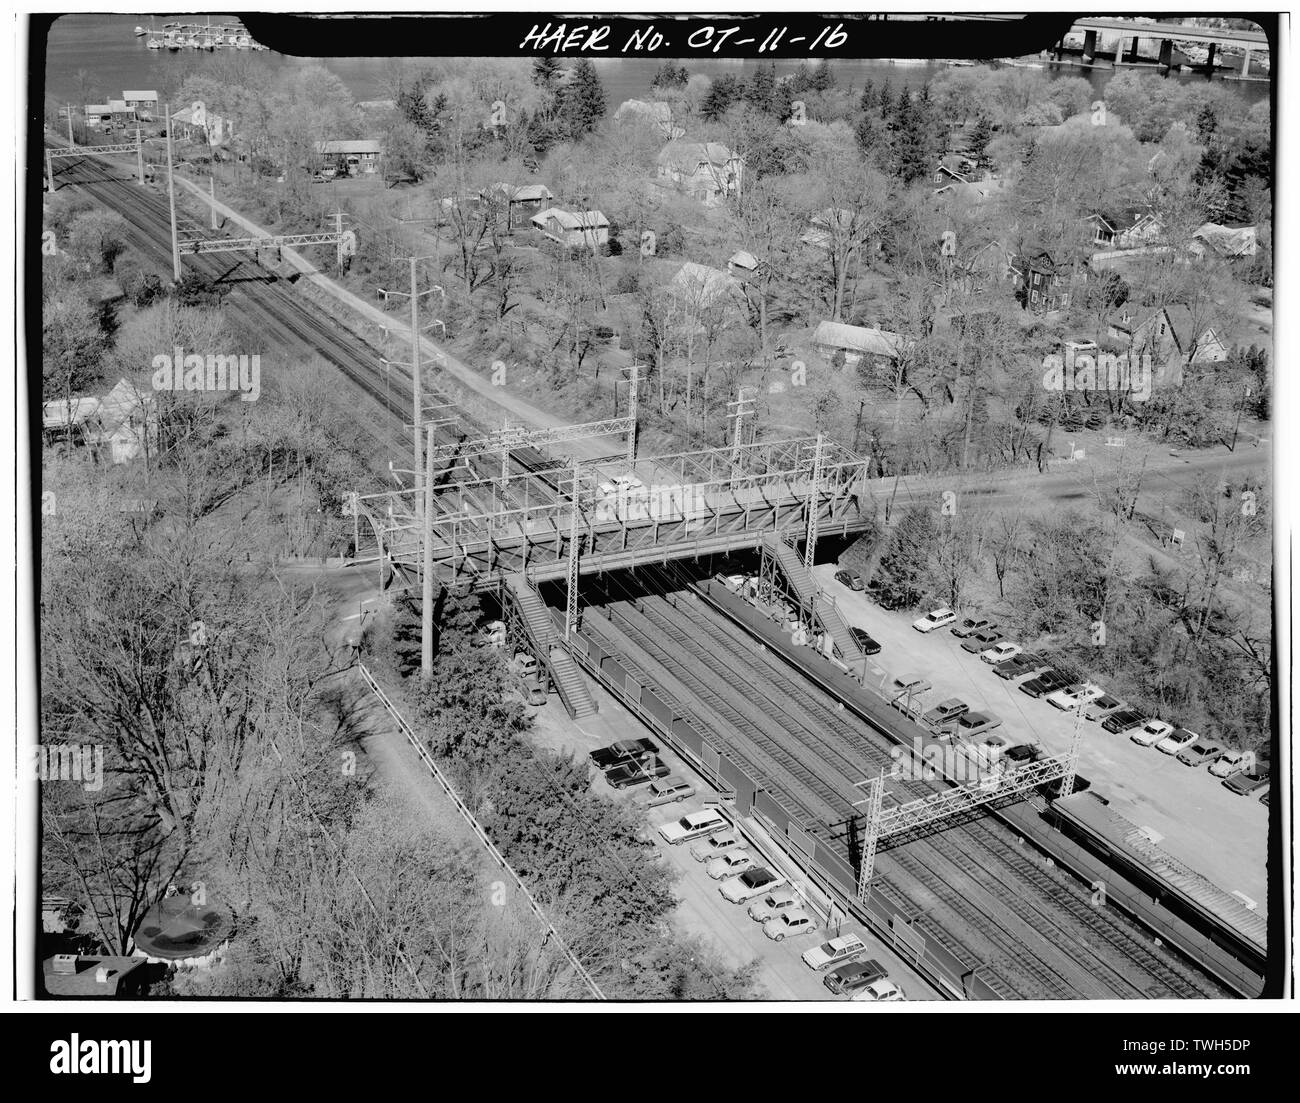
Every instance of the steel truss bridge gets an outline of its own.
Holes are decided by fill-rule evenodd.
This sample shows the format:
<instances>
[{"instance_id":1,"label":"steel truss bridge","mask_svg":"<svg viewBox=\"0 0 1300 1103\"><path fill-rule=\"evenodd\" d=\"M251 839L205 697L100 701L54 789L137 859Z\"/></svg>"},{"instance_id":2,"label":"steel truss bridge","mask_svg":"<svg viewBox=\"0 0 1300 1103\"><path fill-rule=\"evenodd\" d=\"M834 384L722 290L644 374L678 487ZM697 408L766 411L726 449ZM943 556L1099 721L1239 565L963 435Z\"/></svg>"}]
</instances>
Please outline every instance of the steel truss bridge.
<instances>
[{"instance_id":1,"label":"steel truss bridge","mask_svg":"<svg viewBox=\"0 0 1300 1103\"><path fill-rule=\"evenodd\" d=\"M500 478L461 480L460 459L430 479L431 512L425 521L422 496L410 489L357 497L356 510L374 538L383 577L396 565L423 577L425 531L429 541L429 569L439 584L491 589L516 572L536 582L679 559L757 548L765 536L792 529L828 536L852 535L869 529L874 513L867 476L868 461L823 438L800 438L644 458L629 463L626 457L577 463L571 468L508 474Z\"/></svg>"}]
</instances>

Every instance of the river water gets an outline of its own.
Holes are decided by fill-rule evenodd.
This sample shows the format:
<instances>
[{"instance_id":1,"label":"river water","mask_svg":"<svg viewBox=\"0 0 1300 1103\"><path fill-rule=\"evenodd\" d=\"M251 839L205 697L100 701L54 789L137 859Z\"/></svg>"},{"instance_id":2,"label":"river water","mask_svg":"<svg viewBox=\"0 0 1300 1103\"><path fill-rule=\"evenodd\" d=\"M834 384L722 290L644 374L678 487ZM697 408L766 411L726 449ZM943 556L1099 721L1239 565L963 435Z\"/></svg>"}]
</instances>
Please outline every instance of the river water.
<instances>
[{"instance_id":1,"label":"river water","mask_svg":"<svg viewBox=\"0 0 1300 1103\"><path fill-rule=\"evenodd\" d=\"M80 72L85 74L90 103L119 97L124 89L165 89L192 74L201 74L221 55L192 50L151 50L132 33L135 25L150 26L148 17L80 14L61 17L49 31L45 93L60 102L78 102L82 94ZM320 63L338 75L359 101L386 98L382 77L387 58L299 58L268 51L248 54L250 62L273 72ZM888 79L893 87L918 86L947 69L943 62L904 64L882 60L844 60L829 62L839 85L861 87L869 79L878 86ZM594 58L611 110L625 99L650 97L651 82L661 60L645 58ZM778 75L795 72L800 62L686 58L688 70L715 78L727 73L745 77L761 64L775 64ZM1083 70L1071 65L1048 65L1043 71L1050 76L1085 76L1099 93L1114 73L1110 70ZM1267 82L1235 82L1231 84L1249 103L1269 96ZM197 23L200 17L154 15L157 27L178 18ZM1171 79L1200 81L1205 77L1179 74ZM417 70L422 59L411 58L408 64ZM213 22L227 22L230 17L213 15Z\"/></svg>"}]
</instances>

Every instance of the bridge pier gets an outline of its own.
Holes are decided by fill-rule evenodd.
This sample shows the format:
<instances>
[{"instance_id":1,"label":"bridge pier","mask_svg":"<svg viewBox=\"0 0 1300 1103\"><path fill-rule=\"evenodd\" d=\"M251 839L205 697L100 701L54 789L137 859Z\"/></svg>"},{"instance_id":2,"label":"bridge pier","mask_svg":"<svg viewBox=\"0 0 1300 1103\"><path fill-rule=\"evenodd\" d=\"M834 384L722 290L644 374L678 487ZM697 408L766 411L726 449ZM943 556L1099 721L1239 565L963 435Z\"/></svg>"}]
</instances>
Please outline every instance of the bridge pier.
<instances>
[{"instance_id":1,"label":"bridge pier","mask_svg":"<svg viewBox=\"0 0 1300 1103\"><path fill-rule=\"evenodd\" d=\"M1218 46L1218 42L1211 42L1208 47L1207 61L1205 67L1205 72L1207 76L1213 76L1216 65Z\"/></svg>"},{"instance_id":2,"label":"bridge pier","mask_svg":"<svg viewBox=\"0 0 1300 1103\"><path fill-rule=\"evenodd\" d=\"M1095 60L1097 50L1098 32L1094 30L1086 30L1084 37L1084 43L1082 55L1083 60L1090 63Z\"/></svg>"},{"instance_id":3,"label":"bridge pier","mask_svg":"<svg viewBox=\"0 0 1300 1103\"><path fill-rule=\"evenodd\" d=\"M1162 39L1160 44L1159 59L1159 64L1168 72L1173 66L1172 56L1173 46L1171 39Z\"/></svg>"},{"instance_id":4,"label":"bridge pier","mask_svg":"<svg viewBox=\"0 0 1300 1103\"><path fill-rule=\"evenodd\" d=\"M1245 79L1249 74L1252 52L1249 48L1244 51L1243 61L1240 76Z\"/></svg>"}]
</instances>

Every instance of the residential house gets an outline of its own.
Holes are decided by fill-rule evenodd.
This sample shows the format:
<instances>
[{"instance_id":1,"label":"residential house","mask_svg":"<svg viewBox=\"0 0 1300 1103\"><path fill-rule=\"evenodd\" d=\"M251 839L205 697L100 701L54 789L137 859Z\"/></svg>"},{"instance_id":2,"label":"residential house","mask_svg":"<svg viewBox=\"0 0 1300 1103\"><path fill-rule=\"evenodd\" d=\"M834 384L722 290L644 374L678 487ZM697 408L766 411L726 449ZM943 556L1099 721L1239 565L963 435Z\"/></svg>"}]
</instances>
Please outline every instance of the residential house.
<instances>
[{"instance_id":1,"label":"residential house","mask_svg":"<svg viewBox=\"0 0 1300 1103\"><path fill-rule=\"evenodd\" d=\"M766 261L760 260L748 251L740 250L730 256L727 265L727 273L741 283L748 283L756 276L770 267Z\"/></svg>"},{"instance_id":2,"label":"residential house","mask_svg":"<svg viewBox=\"0 0 1300 1103\"><path fill-rule=\"evenodd\" d=\"M615 122L620 124L637 123L651 127L665 138L673 141L685 135L685 128L675 123L671 107L667 102L631 99L620 104L614 115Z\"/></svg>"},{"instance_id":3,"label":"residential house","mask_svg":"<svg viewBox=\"0 0 1300 1103\"><path fill-rule=\"evenodd\" d=\"M1194 232L1189 248L1195 257L1203 258L1208 250L1225 259L1235 259L1253 257L1258 253L1257 228L1253 226L1230 226L1214 223L1205 223Z\"/></svg>"},{"instance_id":4,"label":"residential house","mask_svg":"<svg viewBox=\"0 0 1300 1103\"><path fill-rule=\"evenodd\" d=\"M42 427L46 440L62 439L93 449L97 455L103 455L116 465L144 456L146 448L156 444L158 427L155 411L154 393L150 390L141 390L124 378L103 398L81 397L46 402L42 409Z\"/></svg>"},{"instance_id":5,"label":"residential house","mask_svg":"<svg viewBox=\"0 0 1300 1103\"><path fill-rule=\"evenodd\" d=\"M608 244L610 223L602 211L594 210L577 212L551 207L537 213L530 218L531 225L544 236L568 248L586 247L594 250Z\"/></svg>"},{"instance_id":6,"label":"residential house","mask_svg":"<svg viewBox=\"0 0 1300 1103\"><path fill-rule=\"evenodd\" d=\"M991 177L981 181L951 181L935 190L933 195L947 199L955 199L975 205L983 204L1002 195L1005 189L1005 182Z\"/></svg>"},{"instance_id":7,"label":"residential house","mask_svg":"<svg viewBox=\"0 0 1300 1103\"><path fill-rule=\"evenodd\" d=\"M527 225L532 216L545 208L555 197L544 184L533 184L516 186L502 181L491 185L480 193L481 200L504 219L507 231Z\"/></svg>"},{"instance_id":8,"label":"residential house","mask_svg":"<svg viewBox=\"0 0 1300 1103\"><path fill-rule=\"evenodd\" d=\"M177 141L190 141L214 147L224 144L233 136L233 127L229 120L214 112L208 111L202 102L195 102L190 106L174 113L171 118L172 138Z\"/></svg>"},{"instance_id":9,"label":"residential house","mask_svg":"<svg viewBox=\"0 0 1300 1103\"><path fill-rule=\"evenodd\" d=\"M1106 248L1129 249L1141 247L1159 239L1164 231L1164 222L1147 207L1129 207L1117 213L1095 213L1084 219L1092 233L1092 243Z\"/></svg>"},{"instance_id":10,"label":"residential house","mask_svg":"<svg viewBox=\"0 0 1300 1103\"><path fill-rule=\"evenodd\" d=\"M944 185L954 182L964 183L969 181L978 166L973 159L957 153L949 152L941 158L936 168L933 178L935 185Z\"/></svg>"},{"instance_id":11,"label":"residential house","mask_svg":"<svg viewBox=\"0 0 1300 1103\"><path fill-rule=\"evenodd\" d=\"M693 262L684 262L667 285L667 292L686 318L697 322L705 311L745 311L746 301L742 283L726 271Z\"/></svg>"},{"instance_id":12,"label":"residential house","mask_svg":"<svg viewBox=\"0 0 1300 1103\"><path fill-rule=\"evenodd\" d=\"M153 119L157 112L158 106L158 92L151 90L124 90L123 99L128 107L133 111L137 119L149 121Z\"/></svg>"},{"instance_id":13,"label":"residential house","mask_svg":"<svg viewBox=\"0 0 1300 1103\"><path fill-rule=\"evenodd\" d=\"M1000 242L990 241L978 247L963 260L954 265L953 273L962 290L969 294L979 294L989 290L1009 279L1014 279L1013 257Z\"/></svg>"},{"instance_id":14,"label":"residential house","mask_svg":"<svg viewBox=\"0 0 1300 1103\"><path fill-rule=\"evenodd\" d=\"M1047 250L1037 247L1032 247L1014 256L1011 261L1012 277L1017 295L1023 307L1036 313L1042 313L1068 308L1074 272L1067 266L1057 262Z\"/></svg>"},{"instance_id":15,"label":"residential house","mask_svg":"<svg viewBox=\"0 0 1300 1103\"><path fill-rule=\"evenodd\" d=\"M1183 368L1191 365L1222 362L1227 359L1230 349L1212 327L1198 327L1187 305L1175 304L1157 308L1139 308L1129 303L1120 307L1107 322L1107 338L1121 350L1139 356L1150 355L1156 385L1179 385L1183 378Z\"/></svg>"},{"instance_id":16,"label":"residential house","mask_svg":"<svg viewBox=\"0 0 1300 1103\"><path fill-rule=\"evenodd\" d=\"M47 995L81 999L97 997L137 997L143 994L159 970L148 968L144 958L135 956L81 955L72 953L54 955L43 962L43 986Z\"/></svg>"},{"instance_id":17,"label":"residential house","mask_svg":"<svg viewBox=\"0 0 1300 1103\"><path fill-rule=\"evenodd\" d=\"M383 154L382 140L375 138L359 138L355 139L336 139L316 143L316 150L323 167L333 168L340 175L353 176L376 173Z\"/></svg>"},{"instance_id":18,"label":"residential house","mask_svg":"<svg viewBox=\"0 0 1300 1103\"><path fill-rule=\"evenodd\" d=\"M674 139L662 148L657 159L657 174L660 181L711 206L719 204L726 198L739 193L743 171L743 158L719 142L687 142Z\"/></svg>"},{"instance_id":19,"label":"residential house","mask_svg":"<svg viewBox=\"0 0 1300 1103\"><path fill-rule=\"evenodd\" d=\"M123 99L116 99L103 104L84 104L85 123L88 127L101 128L108 128L133 124L136 120L135 110Z\"/></svg>"},{"instance_id":20,"label":"residential house","mask_svg":"<svg viewBox=\"0 0 1300 1103\"><path fill-rule=\"evenodd\" d=\"M851 242L858 246L865 244L861 239L861 224L853 211L842 208L825 208L813 213L809 218L809 229L799 238L802 243L829 253L837 241L843 244ZM879 240L875 245L879 248Z\"/></svg>"},{"instance_id":21,"label":"residential house","mask_svg":"<svg viewBox=\"0 0 1300 1103\"><path fill-rule=\"evenodd\" d=\"M863 364L872 369L891 369L905 353L909 343L905 337L889 331L823 320L814 331L813 343L818 351L828 362L832 362L839 353L842 357L844 370Z\"/></svg>"}]
</instances>

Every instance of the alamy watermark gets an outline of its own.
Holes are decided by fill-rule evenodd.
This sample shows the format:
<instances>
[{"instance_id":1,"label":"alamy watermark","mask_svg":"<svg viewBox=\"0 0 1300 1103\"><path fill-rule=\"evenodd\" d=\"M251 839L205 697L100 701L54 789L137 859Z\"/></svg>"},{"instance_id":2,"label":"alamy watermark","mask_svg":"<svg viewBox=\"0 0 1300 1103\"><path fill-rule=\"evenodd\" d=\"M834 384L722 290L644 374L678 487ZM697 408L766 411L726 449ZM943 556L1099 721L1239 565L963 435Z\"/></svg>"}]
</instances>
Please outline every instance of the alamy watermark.
<instances>
[{"instance_id":1,"label":"alamy watermark","mask_svg":"<svg viewBox=\"0 0 1300 1103\"><path fill-rule=\"evenodd\" d=\"M1101 352L1094 355L1070 351L1067 355L1051 354L1044 358L1042 382L1045 390L1056 392L1090 392L1099 390L1126 395L1134 402L1146 402L1152 395L1152 370L1150 353L1144 353L1139 356L1129 353L1116 354Z\"/></svg>"},{"instance_id":2,"label":"alamy watermark","mask_svg":"<svg viewBox=\"0 0 1300 1103\"><path fill-rule=\"evenodd\" d=\"M227 355L186 353L182 347L176 346L171 354L159 354L153 358L152 386L155 391L190 391L216 393L239 392L242 401L255 401L260 395L260 354Z\"/></svg>"},{"instance_id":3,"label":"alamy watermark","mask_svg":"<svg viewBox=\"0 0 1300 1103\"><path fill-rule=\"evenodd\" d=\"M102 789L104 781L104 748L100 745L56 744L41 744L32 748L29 779L44 783L55 782L79 782L86 791L97 792Z\"/></svg>"}]
</instances>

